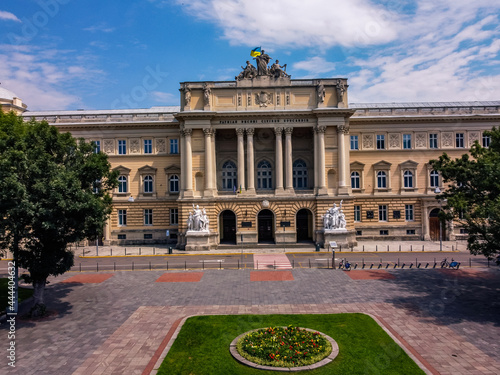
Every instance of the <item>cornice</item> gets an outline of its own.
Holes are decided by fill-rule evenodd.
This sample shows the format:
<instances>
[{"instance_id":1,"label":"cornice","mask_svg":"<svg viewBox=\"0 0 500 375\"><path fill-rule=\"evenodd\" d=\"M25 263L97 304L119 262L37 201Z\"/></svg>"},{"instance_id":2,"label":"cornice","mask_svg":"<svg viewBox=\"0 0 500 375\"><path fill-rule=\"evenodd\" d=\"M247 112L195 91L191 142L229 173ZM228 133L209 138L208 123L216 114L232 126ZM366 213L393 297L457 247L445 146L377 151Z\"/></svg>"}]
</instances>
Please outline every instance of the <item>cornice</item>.
<instances>
[{"instance_id":1,"label":"cornice","mask_svg":"<svg viewBox=\"0 0 500 375\"><path fill-rule=\"evenodd\" d=\"M420 122L446 122L450 123L460 121L500 121L500 114L476 114L474 115L446 115L414 116L374 116L352 117L350 119L350 124L353 125L364 123L383 123L406 122L413 122L411 123Z\"/></svg>"}]
</instances>

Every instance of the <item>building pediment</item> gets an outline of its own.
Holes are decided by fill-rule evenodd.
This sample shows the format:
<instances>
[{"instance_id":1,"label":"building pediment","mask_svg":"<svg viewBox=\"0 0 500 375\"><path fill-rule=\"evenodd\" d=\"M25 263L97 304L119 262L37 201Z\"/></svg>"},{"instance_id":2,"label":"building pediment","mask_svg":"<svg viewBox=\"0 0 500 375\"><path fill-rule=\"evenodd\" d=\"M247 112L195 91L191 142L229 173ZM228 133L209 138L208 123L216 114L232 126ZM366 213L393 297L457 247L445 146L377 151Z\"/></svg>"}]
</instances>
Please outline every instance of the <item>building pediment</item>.
<instances>
[{"instance_id":1,"label":"building pediment","mask_svg":"<svg viewBox=\"0 0 500 375\"><path fill-rule=\"evenodd\" d=\"M116 170L120 172L120 174L125 175L125 174L129 174L131 170L131 169L125 167L121 165L118 166L112 169L115 170Z\"/></svg>"},{"instance_id":2,"label":"building pediment","mask_svg":"<svg viewBox=\"0 0 500 375\"><path fill-rule=\"evenodd\" d=\"M401 163L400 166L403 169L416 169L418 165L418 163L411 160L408 160L408 161Z\"/></svg>"},{"instance_id":3,"label":"building pediment","mask_svg":"<svg viewBox=\"0 0 500 375\"><path fill-rule=\"evenodd\" d=\"M180 167L176 165L171 165L165 168L164 169L165 173L168 174L180 173L181 171Z\"/></svg>"},{"instance_id":4,"label":"building pediment","mask_svg":"<svg viewBox=\"0 0 500 375\"><path fill-rule=\"evenodd\" d=\"M386 161L383 160L374 164L373 165L374 168L377 169L391 169L389 168L393 165L392 164Z\"/></svg>"},{"instance_id":5,"label":"building pediment","mask_svg":"<svg viewBox=\"0 0 500 375\"><path fill-rule=\"evenodd\" d=\"M148 165L147 165L138 169L139 173L143 174L146 173L156 173L157 169L157 168L152 167Z\"/></svg>"},{"instance_id":6,"label":"building pediment","mask_svg":"<svg viewBox=\"0 0 500 375\"><path fill-rule=\"evenodd\" d=\"M350 169L353 170L363 170L365 165L366 164L364 164L360 162L356 161L351 163L350 164Z\"/></svg>"}]
</instances>

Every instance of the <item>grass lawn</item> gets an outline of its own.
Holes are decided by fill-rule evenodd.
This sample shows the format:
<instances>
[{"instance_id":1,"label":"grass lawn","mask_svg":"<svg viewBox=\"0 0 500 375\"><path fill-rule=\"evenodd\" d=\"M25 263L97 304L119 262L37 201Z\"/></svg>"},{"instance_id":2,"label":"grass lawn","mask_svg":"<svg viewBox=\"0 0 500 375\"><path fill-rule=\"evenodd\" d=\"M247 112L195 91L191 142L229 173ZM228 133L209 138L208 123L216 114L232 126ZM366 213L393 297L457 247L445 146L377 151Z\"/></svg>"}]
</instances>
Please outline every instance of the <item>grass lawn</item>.
<instances>
[{"instance_id":1,"label":"grass lawn","mask_svg":"<svg viewBox=\"0 0 500 375\"><path fill-rule=\"evenodd\" d=\"M339 344L339 355L333 362L321 368L301 373L315 374L425 374L372 318L363 314L314 314L312 315L247 315L199 316L190 318L186 321L168 354L157 373L162 375L187 374L192 375L205 374L209 375L224 374L269 374L276 375L276 371L266 371L254 369L241 364L232 357L229 351L229 346L233 339L245 332L253 329L274 326L285 326L292 325L317 330L332 337Z\"/></svg>"},{"instance_id":2,"label":"grass lawn","mask_svg":"<svg viewBox=\"0 0 500 375\"><path fill-rule=\"evenodd\" d=\"M6 278L0 278L0 313L4 313L8 305L8 279ZM32 296L34 290L30 289L20 288L18 290L18 301L20 302L27 299Z\"/></svg>"}]
</instances>

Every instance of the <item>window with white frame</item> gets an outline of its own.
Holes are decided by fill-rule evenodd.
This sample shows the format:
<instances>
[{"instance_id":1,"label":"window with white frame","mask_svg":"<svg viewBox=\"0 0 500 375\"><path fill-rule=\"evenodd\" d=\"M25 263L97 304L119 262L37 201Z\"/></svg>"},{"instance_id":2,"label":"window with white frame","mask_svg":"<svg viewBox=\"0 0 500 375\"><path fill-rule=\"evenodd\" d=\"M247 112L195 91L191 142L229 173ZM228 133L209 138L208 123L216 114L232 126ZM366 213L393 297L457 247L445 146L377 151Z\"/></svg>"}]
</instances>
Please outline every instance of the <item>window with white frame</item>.
<instances>
[{"instance_id":1,"label":"window with white frame","mask_svg":"<svg viewBox=\"0 0 500 375\"><path fill-rule=\"evenodd\" d=\"M153 180L154 182L153 176L149 175L145 175L143 179L143 185L144 193L153 193Z\"/></svg>"},{"instance_id":2,"label":"window with white frame","mask_svg":"<svg viewBox=\"0 0 500 375\"><path fill-rule=\"evenodd\" d=\"M307 166L304 160L298 159L293 164L293 185L294 189L307 189L308 185Z\"/></svg>"},{"instance_id":3,"label":"window with white frame","mask_svg":"<svg viewBox=\"0 0 500 375\"><path fill-rule=\"evenodd\" d=\"M127 177L122 175L118 177L118 192L121 193L126 193L128 192L128 188Z\"/></svg>"},{"instance_id":4,"label":"window with white frame","mask_svg":"<svg viewBox=\"0 0 500 375\"><path fill-rule=\"evenodd\" d=\"M260 189L272 189L272 173L271 164L266 160L262 160L257 166L257 188Z\"/></svg>"},{"instance_id":5,"label":"window with white frame","mask_svg":"<svg viewBox=\"0 0 500 375\"><path fill-rule=\"evenodd\" d=\"M126 140L118 140L118 154L121 155L125 155L127 152Z\"/></svg>"},{"instance_id":6,"label":"window with white frame","mask_svg":"<svg viewBox=\"0 0 500 375\"><path fill-rule=\"evenodd\" d=\"M92 142L94 142L94 153L98 154L101 150L101 144L100 140L96 140Z\"/></svg>"},{"instance_id":7,"label":"window with white frame","mask_svg":"<svg viewBox=\"0 0 500 375\"><path fill-rule=\"evenodd\" d=\"M434 188L437 187L439 187L439 174L437 171L433 170L430 173L430 186Z\"/></svg>"},{"instance_id":8,"label":"window with white frame","mask_svg":"<svg viewBox=\"0 0 500 375\"><path fill-rule=\"evenodd\" d=\"M118 210L118 225L121 226L126 226L127 224L127 210L125 209L122 209Z\"/></svg>"},{"instance_id":9,"label":"window with white frame","mask_svg":"<svg viewBox=\"0 0 500 375\"><path fill-rule=\"evenodd\" d=\"M178 154L179 152L178 139L170 139L170 154Z\"/></svg>"},{"instance_id":10,"label":"window with white frame","mask_svg":"<svg viewBox=\"0 0 500 375\"><path fill-rule=\"evenodd\" d=\"M357 222L361 222L361 206L359 205L354 205L354 221Z\"/></svg>"},{"instance_id":11,"label":"window with white frame","mask_svg":"<svg viewBox=\"0 0 500 375\"><path fill-rule=\"evenodd\" d=\"M178 225L178 208L171 208L170 211L170 225Z\"/></svg>"},{"instance_id":12,"label":"window with white frame","mask_svg":"<svg viewBox=\"0 0 500 375\"><path fill-rule=\"evenodd\" d=\"M144 209L144 225L153 225L153 209Z\"/></svg>"},{"instance_id":13,"label":"window with white frame","mask_svg":"<svg viewBox=\"0 0 500 375\"><path fill-rule=\"evenodd\" d=\"M438 147L438 134L434 133L430 133L432 134L429 134L429 148L433 149L437 149Z\"/></svg>"},{"instance_id":14,"label":"window with white frame","mask_svg":"<svg viewBox=\"0 0 500 375\"><path fill-rule=\"evenodd\" d=\"M385 171L379 171L377 174L377 186L379 189L383 189L387 188L387 175Z\"/></svg>"},{"instance_id":15,"label":"window with white frame","mask_svg":"<svg viewBox=\"0 0 500 375\"><path fill-rule=\"evenodd\" d=\"M376 141L377 149L385 149L385 135L377 135L376 137Z\"/></svg>"},{"instance_id":16,"label":"window with white frame","mask_svg":"<svg viewBox=\"0 0 500 375\"><path fill-rule=\"evenodd\" d=\"M406 204L405 207L405 220L408 221L413 221L414 219L414 206L411 204Z\"/></svg>"},{"instance_id":17,"label":"window with white frame","mask_svg":"<svg viewBox=\"0 0 500 375\"><path fill-rule=\"evenodd\" d=\"M464 133L456 133L456 148L464 148Z\"/></svg>"},{"instance_id":18,"label":"window with white frame","mask_svg":"<svg viewBox=\"0 0 500 375\"><path fill-rule=\"evenodd\" d=\"M488 148L490 145L491 141L491 137L487 135L483 134L482 137L482 146L486 148Z\"/></svg>"},{"instance_id":19,"label":"window with white frame","mask_svg":"<svg viewBox=\"0 0 500 375\"><path fill-rule=\"evenodd\" d=\"M144 142L144 154L152 154L152 140L150 139L145 139Z\"/></svg>"},{"instance_id":20,"label":"window with white frame","mask_svg":"<svg viewBox=\"0 0 500 375\"><path fill-rule=\"evenodd\" d=\"M403 175L404 183L404 187L407 188L413 188L413 172L408 170L406 170Z\"/></svg>"},{"instance_id":21,"label":"window with white frame","mask_svg":"<svg viewBox=\"0 0 500 375\"><path fill-rule=\"evenodd\" d=\"M179 179L178 175L171 175L169 179L169 192L172 193L178 193L179 191Z\"/></svg>"},{"instance_id":22,"label":"window with white frame","mask_svg":"<svg viewBox=\"0 0 500 375\"><path fill-rule=\"evenodd\" d=\"M237 168L235 163L231 161L227 161L223 164L222 169L222 189L225 190L232 190L236 187L237 189Z\"/></svg>"},{"instance_id":23,"label":"window with white frame","mask_svg":"<svg viewBox=\"0 0 500 375\"><path fill-rule=\"evenodd\" d=\"M351 172L351 188L354 189L360 189L360 176L359 172L356 171L352 171L354 172Z\"/></svg>"},{"instance_id":24,"label":"window with white frame","mask_svg":"<svg viewBox=\"0 0 500 375\"><path fill-rule=\"evenodd\" d=\"M350 138L350 149L353 150L359 150L359 146L358 135L351 135Z\"/></svg>"},{"instance_id":25,"label":"window with white frame","mask_svg":"<svg viewBox=\"0 0 500 375\"><path fill-rule=\"evenodd\" d=\"M379 211L378 209L379 215L379 221L387 221L387 205L379 205Z\"/></svg>"},{"instance_id":26,"label":"window with white frame","mask_svg":"<svg viewBox=\"0 0 500 375\"><path fill-rule=\"evenodd\" d=\"M412 148L411 141L411 134L403 134L403 149L410 149Z\"/></svg>"}]
</instances>

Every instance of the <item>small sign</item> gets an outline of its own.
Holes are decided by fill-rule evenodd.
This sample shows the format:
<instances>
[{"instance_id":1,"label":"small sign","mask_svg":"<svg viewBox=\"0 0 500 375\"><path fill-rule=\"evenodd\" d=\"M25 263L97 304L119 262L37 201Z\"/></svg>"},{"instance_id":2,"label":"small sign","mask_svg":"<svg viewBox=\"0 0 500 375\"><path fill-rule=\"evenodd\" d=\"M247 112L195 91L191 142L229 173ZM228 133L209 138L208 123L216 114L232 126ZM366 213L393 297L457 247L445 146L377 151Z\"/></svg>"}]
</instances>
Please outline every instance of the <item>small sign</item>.
<instances>
[{"instance_id":1,"label":"small sign","mask_svg":"<svg viewBox=\"0 0 500 375\"><path fill-rule=\"evenodd\" d=\"M291 223L290 225L290 221L281 221L280 224L281 227L290 227Z\"/></svg>"},{"instance_id":2,"label":"small sign","mask_svg":"<svg viewBox=\"0 0 500 375\"><path fill-rule=\"evenodd\" d=\"M366 211L366 218L369 219L373 219L374 217L374 212L372 211Z\"/></svg>"},{"instance_id":3,"label":"small sign","mask_svg":"<svg viewBox=\"0 0 500 375\"><path fill-rule=\"evenodd\" d=\"M399 210L394 210L393 213L393 218L396 219L400 219L401 217L401 211Z\"/></svg>"},{"instance_id":4,"label":"small sign","mask_svg":"<svg viewBox=\"0 0 500 375\"><path fill-rule=\"evenodd\" d=\"M252 226L252 222L250 221L244 221L241 223L241 227L244 228L251 228Z\"/></svg>"},{"instance_id":5,"label":"small sign","mask_svg":"<svg viewBox=\"0 0 500 375\"><path fill-rule=\"evenodd\" d=\"M337 245L336 241L330 241L329 243L331 248L337 247Z\"/></svg>"},{"instance_id":6,"label":"small sign","mask_svg":"<svg viewBox=\"0 0 500 375\"><path fill-rule=\"evenodd\" d=\"M166 230L166 236L169 237L170 237L170 231L168 230Z\"/></svg>"}]
</instances>

